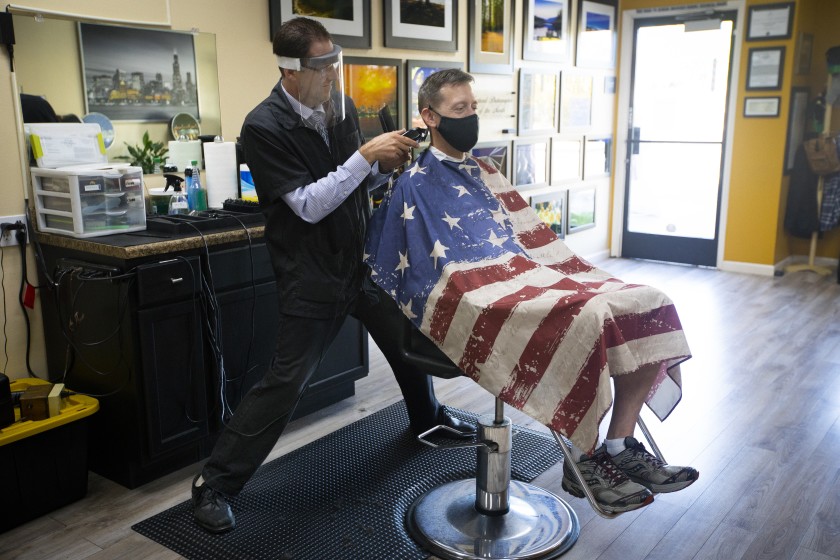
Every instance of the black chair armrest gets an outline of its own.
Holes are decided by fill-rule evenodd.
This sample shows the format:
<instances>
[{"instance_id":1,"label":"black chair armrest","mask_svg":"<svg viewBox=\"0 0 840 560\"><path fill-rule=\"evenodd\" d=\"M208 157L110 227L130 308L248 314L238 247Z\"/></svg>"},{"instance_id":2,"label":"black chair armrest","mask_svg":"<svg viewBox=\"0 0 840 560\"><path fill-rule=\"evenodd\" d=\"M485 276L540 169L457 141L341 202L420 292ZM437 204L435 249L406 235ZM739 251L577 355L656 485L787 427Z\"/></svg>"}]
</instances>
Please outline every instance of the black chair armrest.
<instances>
[{"instance_id":1,"label":"black chair armrest","mask_svg":"<svg viewBox=\"0 0 840 560\"><path fill-rule=\"evenodd\" d=\"M429 339L410 322L406 318L400 338L400 350L403 357L407 362L436 377L449 379L463 375L460 369Z\"/></svg>"}]
</instances>

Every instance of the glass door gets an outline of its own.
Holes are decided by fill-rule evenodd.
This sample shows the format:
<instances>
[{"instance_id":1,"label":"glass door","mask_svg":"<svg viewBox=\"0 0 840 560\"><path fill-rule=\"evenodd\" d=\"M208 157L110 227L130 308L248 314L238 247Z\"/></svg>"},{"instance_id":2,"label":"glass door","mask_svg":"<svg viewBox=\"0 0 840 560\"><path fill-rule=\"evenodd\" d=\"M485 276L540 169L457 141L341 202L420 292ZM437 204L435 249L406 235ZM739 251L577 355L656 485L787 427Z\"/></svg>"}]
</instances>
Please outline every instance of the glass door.
<instances>
[{"instance_id":1,"label":"glass door","mask_svg":"<svg viewBox=\"0 0 840 560\"><path fill-rule=\"evenodd\" d=\"M726 12L695 19L680 16L637 20L634 34L632 83L628 140L622 256L710 266L715 266L717 257L719 212L732 44L735 12Z\"/></svg>"}]
</instances>

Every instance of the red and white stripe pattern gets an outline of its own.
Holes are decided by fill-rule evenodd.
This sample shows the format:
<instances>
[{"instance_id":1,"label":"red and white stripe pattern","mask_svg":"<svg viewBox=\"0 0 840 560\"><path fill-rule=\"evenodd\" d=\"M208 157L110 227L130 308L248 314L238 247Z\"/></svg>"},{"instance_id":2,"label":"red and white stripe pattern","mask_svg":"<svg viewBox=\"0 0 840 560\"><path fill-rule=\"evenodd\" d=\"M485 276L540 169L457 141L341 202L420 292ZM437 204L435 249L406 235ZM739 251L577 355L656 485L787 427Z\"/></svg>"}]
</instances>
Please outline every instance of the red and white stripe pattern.
<instances>
[{"instance_id":1,"label":"red and white stripe pattern","mask_svg":"<svg viewBox=\"0 0 840 560\"><path fill-rule=\"evenodd\" d=\"M575 255L535 213L529 205L502 175L482 163L481 178L507 212L519 244L527 254L510 253L476 262L448 262L426 301L421 328L466 374L502 400L562 434L583 450L590 451L597 445L599 424L612 404L611 376L628 374L647 364L662 363L658 378L648 397L647 404L663 420L679 401L681 394L679 363L691 356L674 304L660 291L649 286L626 284Z\"/></svg>"}]
</instances>

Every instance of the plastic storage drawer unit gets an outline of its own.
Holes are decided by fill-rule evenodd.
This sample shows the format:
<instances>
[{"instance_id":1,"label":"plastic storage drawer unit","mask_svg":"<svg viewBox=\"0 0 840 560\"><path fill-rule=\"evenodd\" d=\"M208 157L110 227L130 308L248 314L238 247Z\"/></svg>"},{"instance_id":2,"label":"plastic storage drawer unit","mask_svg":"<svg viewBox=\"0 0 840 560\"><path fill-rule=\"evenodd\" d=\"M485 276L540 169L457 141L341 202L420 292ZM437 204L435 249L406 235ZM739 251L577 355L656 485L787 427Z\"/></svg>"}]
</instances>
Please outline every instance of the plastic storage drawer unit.
<instances>
[{"instance_id":1,"label":"plastic storage drawer unit","mask_svg":"<svg viewBox=\"0 0 840 560\"><path fill-rule=\"evenodd\" d=\"M0 430L0 493L3 497L3 506L0 510L0 533L86 496L87 491L88 474L87 451L87 418L98 410L99 406L97 399L81 395L72 395L62 399L60 414L44 420L34 421L19 421L19 410L15 410L16 422ZM11 381L11 391L23 391L30 386L47 383L41 380L29 378Z\"/></svg>"},{"instance_id":2,"label":"plastic storage drawer unit","mask_svg":"<svg viewBox=\"0 0 840 560\"><path fill-rule=\"evenodd\" d=\"M142 171L140 167L125 166L101 167L79 166L56 169L31 168L31 172L39 230L82 238L146 230L146 219Z\"/></svg>"}]
</instances>

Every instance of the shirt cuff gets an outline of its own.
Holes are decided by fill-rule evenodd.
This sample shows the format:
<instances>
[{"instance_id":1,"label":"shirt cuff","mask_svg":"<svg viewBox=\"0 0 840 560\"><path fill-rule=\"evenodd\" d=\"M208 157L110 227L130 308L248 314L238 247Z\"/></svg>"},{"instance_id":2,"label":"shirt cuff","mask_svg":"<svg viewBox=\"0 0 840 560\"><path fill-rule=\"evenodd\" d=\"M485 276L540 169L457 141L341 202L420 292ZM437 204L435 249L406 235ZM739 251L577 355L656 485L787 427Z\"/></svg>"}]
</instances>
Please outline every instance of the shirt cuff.
<instances>
[{"instance_id":1,"label":"shirt cuff","mask_svg":"<svg viewBox=\"0 0 840 560\"><path fill-rule=\"evenodd\" d=\"M344 166L353 177L358 179L357 186L366 177L371 173L372 167L358 150L345 162ZM378 161L373 164L378 166Z\"/></svg>"}]
</instances>

